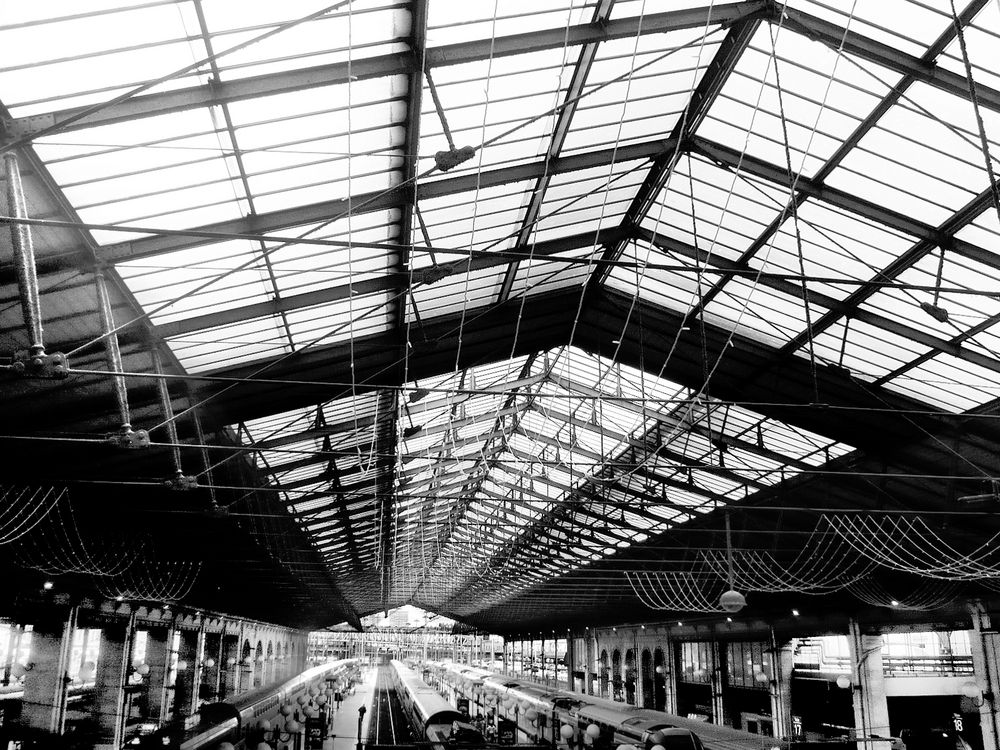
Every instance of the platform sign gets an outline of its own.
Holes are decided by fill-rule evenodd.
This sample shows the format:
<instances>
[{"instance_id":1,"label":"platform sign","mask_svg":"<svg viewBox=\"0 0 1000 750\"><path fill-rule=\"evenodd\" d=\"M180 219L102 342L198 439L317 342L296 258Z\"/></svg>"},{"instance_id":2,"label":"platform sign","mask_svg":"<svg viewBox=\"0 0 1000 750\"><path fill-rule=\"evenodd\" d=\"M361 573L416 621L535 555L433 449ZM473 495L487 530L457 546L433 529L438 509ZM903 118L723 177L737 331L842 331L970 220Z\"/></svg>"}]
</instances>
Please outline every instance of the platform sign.
<instances>
[{"instance_id":1,"label":"platform sign","mask_svg":"<svg viewBox=\"0 0 1000 750\"><path fill-rule=\"evenodd\" d=\"M306 745L306 750L322 750L323 744L327 734L327 723L324 717L320 716L314 717L307 717L305 723Z\"/></svg>"},{"instance_id":2,"label":"platform sign","mask_svg":"<svg viewBox=\"0 0 1000 750\"><path fill-rule=\"evenodd\" d=\"M456 700L456 709L462 714L467 717L471 716L470 715L470 710L469 699L465 697L457 697Z\"/></svg>"},{"instance_id":3,"label":"platform sign","mask_svg":"<svg viewBox=\"0 0 1000 750\"><path fill-rule=\"evenodd\" d=\"M497 740L499 745L512 745L516 744L517 738L517 725L511 720L499 717L497 729Z\"/></svg>"}]
</instances>

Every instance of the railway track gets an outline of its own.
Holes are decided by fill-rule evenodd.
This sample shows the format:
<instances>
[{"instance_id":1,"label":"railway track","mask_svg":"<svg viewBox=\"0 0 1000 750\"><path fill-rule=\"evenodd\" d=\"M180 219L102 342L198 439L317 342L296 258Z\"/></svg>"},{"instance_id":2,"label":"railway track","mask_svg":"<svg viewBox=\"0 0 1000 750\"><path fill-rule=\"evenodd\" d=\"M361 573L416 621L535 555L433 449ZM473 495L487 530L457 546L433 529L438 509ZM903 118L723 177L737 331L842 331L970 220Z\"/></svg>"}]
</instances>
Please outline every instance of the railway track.
<instances>
[{"instance_id":1,"label":"railway track","mask_svg":"<svg viewBox=\"0 0 1000 750\"><path fill-rule=\"evenodd\" d=\"M395 745L413 742L413 735L408 721L389 678L389 666L379 666L373 693L372 718L369 726L368 745Z\"/></svg>"}]
</instances>

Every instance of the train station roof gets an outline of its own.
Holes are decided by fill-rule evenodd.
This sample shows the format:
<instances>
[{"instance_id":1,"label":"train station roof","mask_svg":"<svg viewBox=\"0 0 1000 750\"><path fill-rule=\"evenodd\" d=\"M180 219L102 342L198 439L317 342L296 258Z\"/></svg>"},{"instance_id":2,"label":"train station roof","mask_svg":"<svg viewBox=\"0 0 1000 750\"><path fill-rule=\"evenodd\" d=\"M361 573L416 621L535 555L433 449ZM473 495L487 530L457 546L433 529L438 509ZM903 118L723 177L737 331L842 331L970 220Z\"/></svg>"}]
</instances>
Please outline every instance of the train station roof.
<instances>
[{"instance_id":1,"label":"train station roof","mask_svg":"<svg viewBox=\"0 0 1000 750\"><path fill-rule=\"evenodd\" d=\"M233 3L222 0L63 1L9 6L0 19L0 121L7 193L23 188L23 211L8 195L0 238L0 494L0 566L28 600L47 577L71 595L179 602L314 628L409 603L498 633L572 623L720 617L719 594L736 587L761 617L785 612L797 596L817 595L838 611L864 610L872 617L952 607L997 587L1000 330L1000 193L996 182L1000 97L994 55L1000 31L1000 3L983 0L493 0L286 0L280 3ZM15 259L18 233L32 238L45 351L67 355L68 377L23 377L32 314Z\"/></svg>"}]
</instances>

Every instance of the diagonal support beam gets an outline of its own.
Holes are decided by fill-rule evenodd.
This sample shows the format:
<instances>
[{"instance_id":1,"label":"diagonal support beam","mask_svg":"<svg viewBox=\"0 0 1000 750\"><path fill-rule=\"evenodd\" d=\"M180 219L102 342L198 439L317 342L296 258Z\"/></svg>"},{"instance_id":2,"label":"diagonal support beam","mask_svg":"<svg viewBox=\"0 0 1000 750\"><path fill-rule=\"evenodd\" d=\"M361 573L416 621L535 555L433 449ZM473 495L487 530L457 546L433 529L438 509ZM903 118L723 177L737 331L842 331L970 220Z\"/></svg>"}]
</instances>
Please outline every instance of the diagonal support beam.
<instances>
[{"instance_id":1,"label":"diagonal support beam","mask_svg":"<svg viewBox=\"0 0 1000 750\"><path fill-rule=\"evenodd\" d=\"M907 90L921 78L911 69L892 89L854 130L820 168L815 171L810 180L811 185L822 186L828 178L887 113L904 97ZM810 196L809 192L797 188L784 208L744 252L736 262L741 265L770 245L774 236ZM957 35L954 24L950 24L932 45L913 68L933 66L938 56L953 42ZM688 320L693 321L699 317L704 307L720 294L728 282L729 278L723 278L704 294L688 315ZM960 24L969 24L989 0L972 0L959 17ZM801 22L797 27L793 22L792 27L802 30ZM846 39L841 30L839 39ZM775 60L775 66L780 65L780 61ZM811 293L808 301L813 302Z\"/></svg>"},{"instance_id":2,"label":"diagonal support beam","mask_svg":"<svg viewBox=\"0 0 1000 750\"><path fill-rule=\"evenodd\" d=\"M333 217L397 209L413 202L413 191L404 185L394 189L369 193L210 224L188 230L160 234L98 248L96 254L100 262L117 263L141 259L220 242L233 236L259 240L259 235L273 233L293 227L329 220ZM547 161L542 160L427 182L420 186L420 199L426 200L536 179L545 173L560 174L607 165L617 161L651 159L675 147L674 141L662 139L610 149L566 156ZM62 271L73 265L66 259L54 261L43 267L42 272Z\"/></svg>"},{"instance_id":3,"label":"diagonal support beam","mask_svg":"<svg viewBox=\"0 0 1000 750\"><path fill-rule=\"evenodd\" d=\"M416 48L408 53L396 53L357 59L346 62L294 70L226 82L182 88L171 91L132 97L62 127L62 132L161 115L224 103L346 83L350 80L366 80L391 76L411 75L423 63ZM583 44L609 39L616 39L704 26L709 17L716 23L730 23L766 7L766 0L750 0L646 15L640 18L623 18L602 24L590 23L447 45L426 50L426 66L431 67L455 65ZM85 111L86 106L57 111L43 116L47 126L60 124Z\"/></svg>"},{"instance_id":4,"label":"diagonal support beam","mask_svg":"<svg viewBox=\"0 0 1000 750\"><path fill-rule=\"evenodd\" d=\"M560 154L568 134L581 96L599 47L599 41L594 41L581 48L572 78L565 94L563 105L555 124L546 157L547 162ZM519 247L526 247L539 219L540 212L552 175L547 171L538 178L532 193L515 244ZM497 296L497 301L502 302L509 298L520 263L514 263L508 267ZM599 0L595 8L592 23L606 26L615 0Z\"/></svg>"},{"instance_id":5,"label":"diagonal support beam","mask_svg":"<svg viewBox=\"0 0 1000 750\"><path fill-rule=\"evenodd\" d=\"M750 17L736 24L730 29L694 91L689 102L668 140L680 144L684 142L689 134L696 132L749 44L760 23L759 17ZM622 226L638 225L649 210L669 179L684 151L680 147L656 156L645 179L633 199L622 220ZM611 271L610 266L604 266L593 273L587 287L592 290L604 283ZM620 242L606 247L601 259L611 261L620 258L627 241Z\"/></svg>"}]
</instances>

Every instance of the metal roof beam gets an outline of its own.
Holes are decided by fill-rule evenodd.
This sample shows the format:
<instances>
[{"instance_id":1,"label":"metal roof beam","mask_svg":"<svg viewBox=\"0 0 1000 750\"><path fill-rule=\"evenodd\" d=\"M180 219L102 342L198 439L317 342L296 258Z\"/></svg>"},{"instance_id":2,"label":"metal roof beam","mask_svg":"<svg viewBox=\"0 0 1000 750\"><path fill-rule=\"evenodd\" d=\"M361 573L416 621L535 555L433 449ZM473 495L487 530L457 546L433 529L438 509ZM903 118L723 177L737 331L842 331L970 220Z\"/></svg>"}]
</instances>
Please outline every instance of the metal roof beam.
<instances>
[{"instance_id":1,"label":"metal roof beam","mask_svg":"<svg viewBox=\"0 0 1000 750\"><path fill-rule=\"evenodd\" d=\"M704 27L708 22L722 24L735 22L749 14L760 12L768 4L763 0L750 0L607 21L603 24L589 23L427 48L425 61L413 52L394 53L234 80L186 87L169 91L132 97L105 107L81 119L61 126L61 132L93 127L237 101L368 79L411 74L425 65L430 68L468 63L607 40ZM90 108L86 106L60 110L43 116L51 119L51 125L59 125Z\"/></svg>"},{"instance_id":2,"label":"metal roof beam","mask_svg":"<svg viewBox=\"0 0 1000 750\"><path fill-rule=\"evenodd\" d=\"M970 349L962 347L961 343L939 337L927 331L905 324L872 311L849 306L847 300L842 301L810 289L809 294L810 303L827 311L821 320L830 315L838 317L848 315L851 319L863 322L937 351L949 354L986 369L1000 372L1000 361ZM728 261L717 253L710 253L673 238L658 234L639 226L635 231L637 238L651 243L662 250L689 258L707 266L728 270L740 275L747 274L752 275L758 285L778 291L802 300L802 285L783 279L775 279L761 273L746 262ZM870 290L869 294L884 287L877 283L870 287L863 284L859 289ZM891 278L888 271L878 275L874 281L883 282ZM818 321L814 325L814 334L819 325Z\"/></svg>"},{"instance_id":3,"label":"metal roof beam","mask_svg":"<svg viewBox=\"0 0 1000 750\"><path fill-rule=\"evenodd\" d=\"M965 76L946 69L932 62L937 56L918 58L904 53L893 47L791 7L785 6L779 10L785 15L784 23L785 27L837 51L843 47L843 51L915 79L964 100L969 99L969 90ZM1000 91L976 82L976 91L980 106L1000 113ZM963 23L969 23L989 0L974 0L960 16ZM938 54L944 47L936 45L930 49Z\"/></svg>"},{"instance_id":4,"label":"metal roof beam","mask_svg":"<svg viewBox=\"0 0 1000 750\"><path fill-rule=\"evenodd\" d=\"M739 483L748 484L757 489L766 489L770 486L740 476L728 470L667 449L658 442L654 445L631 436L627 436L604 426L596 426L578 417L549 408L542 410L534 406L530 408L555 419L578 428L585 428L599 431L614 440L626 443L633 448L645 450L667 459L683 463L687 466L694 465L701 469ZM655 481L665 481L656 475L643 472L644 475L648 475Z\"/></svg>"},{"instance_id":5,"label":"metal roof beam","mask_svg":"<svg viewBox=\"0 0 1000 750\"><path fill-rule=\"evenodd\" d=\"M126 242L101 246L94 251L101 262L120 263L220 242L233 236L254 239L289 228L331 220L332 217L344 217L399 208L413 202L413 191L408 185L402 184L395 188L229 220L164 234L150 236ZM562 174L625 161L652 158L665 150L672 150L676 145L667 139L646 142L579 154L574 154L550 160L541 160L421 183L418 193L422 201L535 179L547 171L552 174ZM64 270L73 264L63 256L42 266L42 271ZM410 251L418 252L424 249L415 245Z\"/></svg>"},{"instance_id":6,"label":"metal roof beam","mask_svg":"<svg viewBox=\"0 0 1000 750\"><path fill-rule=\"evenodd\" d=\"M575 382L561 376L552 375L549 380L568 391L579 393L583 395L608 399L614 402L616 406L665 425L671 428L686 431L690 430L710 440L722 442L728 446L757 455L778 463L805 470L812 469L811 465L777 453L737 438L710 430L698 421L692 423L671 415L615 397L598 389ZM716 409L722 409L725 405L716 405Z\"/></svg>"},{"instance_id":7,"label":"metal roof beam","mask_svg":"<svg viewBox=\"0 0 1000 750\"><path fill-rule=\"evenodd\" d=\"M673 130L670 140L683 144L688 134L696 132L752 39L760 23L760 17L752 16L742 20L731 27L694 91L685 109ZM646 214L668 180L683 152L680 147L657 156L622 219L622 226L637 225ZM601 259L609 261L619 259L626 245L626 240L606 247ZM604 266L591 276L588 287L595 288L604 282L611 272L611 266Z\"/></svg>"},{"instance_id":8,"label":"metal roof beam","mask_svg":"<svg viewBox=\"0 0 1000 750\"><path fill-rule=\"evenodd\" d=\"M546 155L547 160L555 158L560 154L569 131L600 43L596 40L582 46L554 128ZM523 218L515 246L527 246L535 228L552 174L545 172L537 180ZM515 263L508 266L497 296L497 301L502 302L509 298L520 263ZM599 0L594 10L592 23L603 25L607 25L615 0Z\"/></svg>"}]
</instances>

